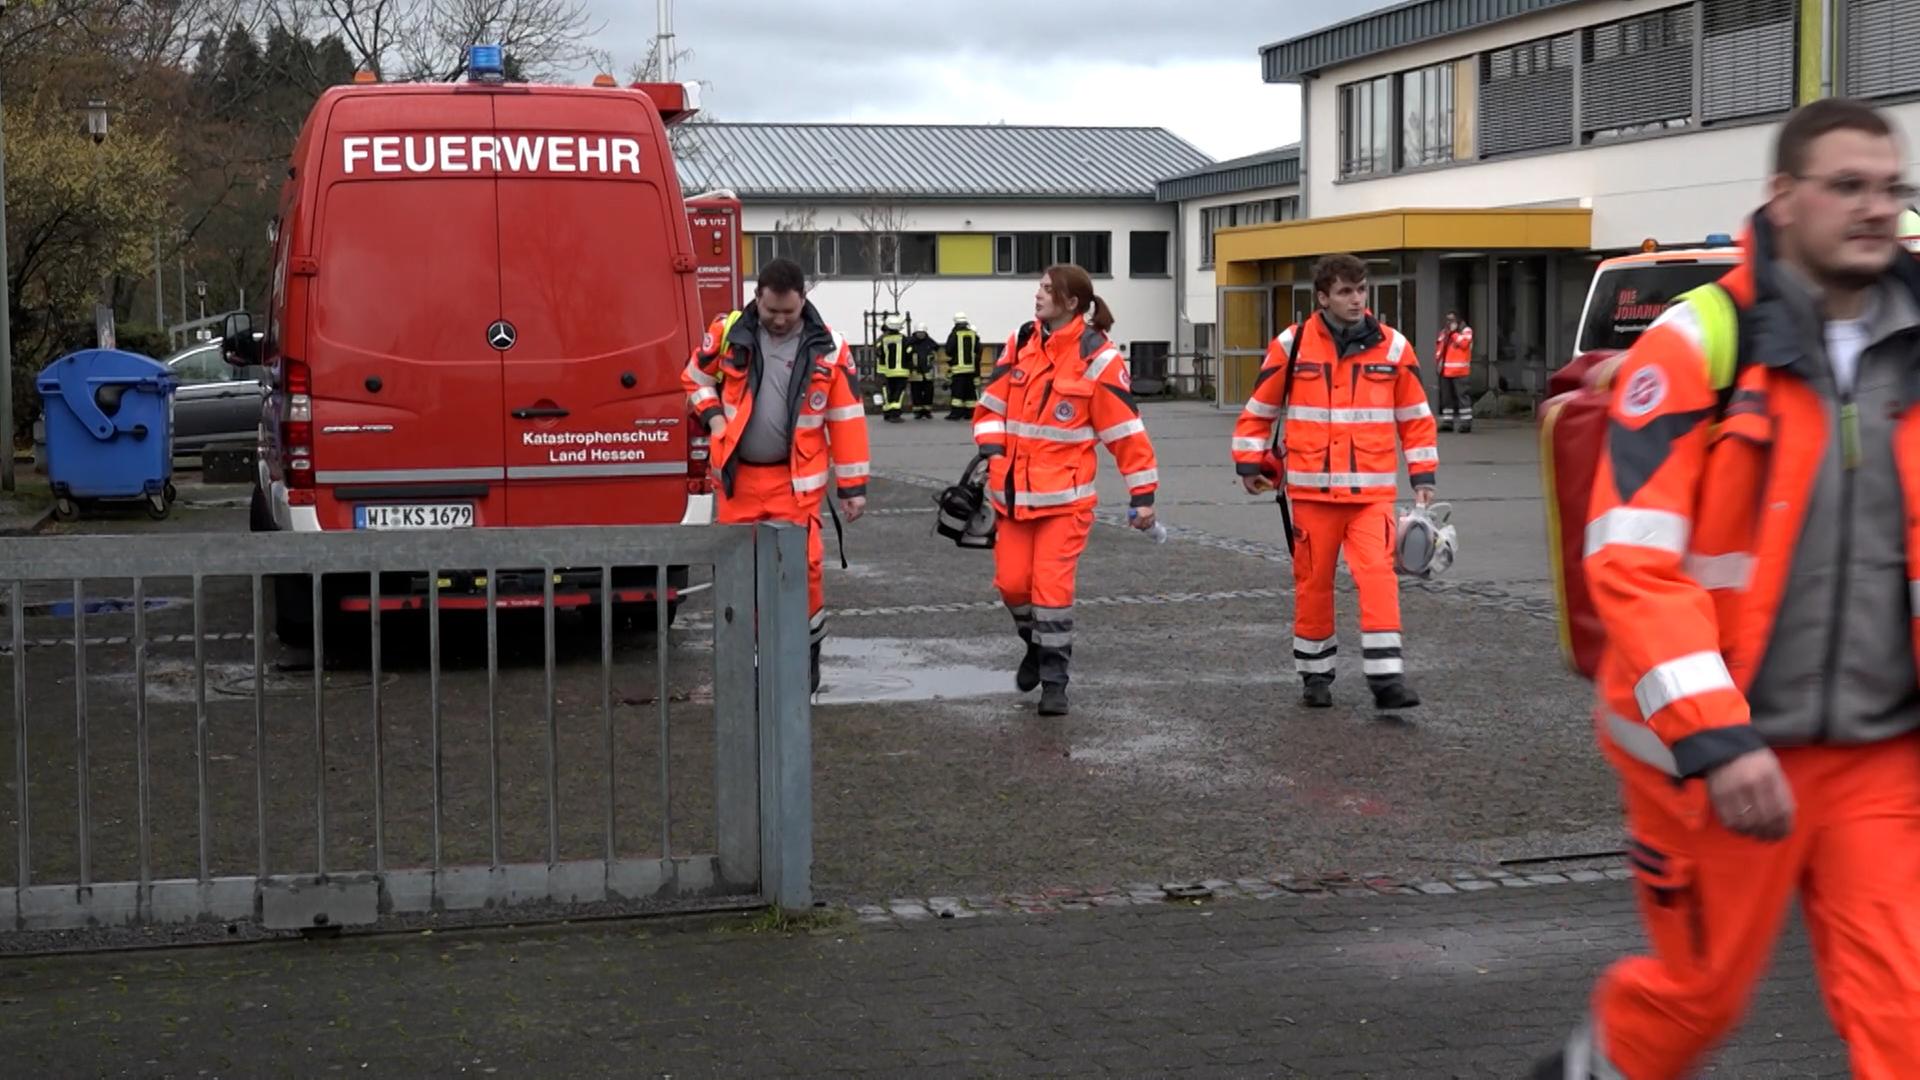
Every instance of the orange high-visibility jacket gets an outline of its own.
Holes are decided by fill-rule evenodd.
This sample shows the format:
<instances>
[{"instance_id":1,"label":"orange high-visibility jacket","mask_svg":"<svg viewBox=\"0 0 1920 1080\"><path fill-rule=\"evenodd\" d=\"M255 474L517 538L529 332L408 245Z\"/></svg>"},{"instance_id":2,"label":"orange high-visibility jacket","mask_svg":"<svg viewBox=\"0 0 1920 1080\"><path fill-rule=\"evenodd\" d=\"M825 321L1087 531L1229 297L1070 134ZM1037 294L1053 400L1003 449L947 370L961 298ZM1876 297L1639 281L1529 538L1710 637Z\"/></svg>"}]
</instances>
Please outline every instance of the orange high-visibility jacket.
<instances>
[{"instance_id":1,"label":"orange high-visibility jacket","mask_svg":"<svg viewBox=\"0 0 1920 1080\"><path fill-rule=\"evenodd\" d=\"M1473 335L1472 328L1464 326L1456 331L1442 331L1437 339L1436 350L1436 362L1441 378L1463 378L1469 376Z\"/></svg>"},{"instance_id":2,"label":"orange high-visibility jacket","mask_svg":"<svg viewBox=\"0 0 1920 1080\"><path fill-rule=\"evenodd\" d=\"M693 411L703 426L717 413L727 417L727 427L710 448L711 462L724 492L731 495L738 464L733 454L755 407L789 409L794 419L790 467L792 488L804 506L817 506L827 486L830 459L839 498L865 497L870 471L869 446L863 406L857 388L857 369L842 336L828 328L810 301L803 312L802 339L794 371L787 402L756 402L754 394L763 362L757 347L758 316L754 306L715 320L684 370L682 379Z\"/></svg>"},{"instance_id":3,"label":"orange high-visibility jacket","mask_svg":"<svg viewBox=\"0 0 1920 1080\"><path fill-rule=\"evenodd\" d=\"M1315 315L1300 327L1290 327L1271 343L1251 395L1236 423L1231 446L1238 474L1248 477L1265 472L1275 423L1280 417L1294 333L1303 332L1285 425L1286 477L1289 495L1295 499L1340 502L1392 501L1397 495L1396 431L1414 487L1434 485L1438 466L1436 426L1422 386L1417 358L1405 337L1367 315L1363 349L1342 358L1322 317Z\"/></svg>"},{"instance_id":4,"label":"orange high-visibility jacket","mask_svg":"<svg viewBox=\"0 0 1920 1080\"><path fill-rule=\"evenodd\" d=\"M1096 504L1096 444L1105 444L1121 469L1134 507L1152 506L1158 481L1155 453L1130 390L1129 363L1106 336L1079 319L1051 333L1036 321L1013 335L980 390L973 435L982 452L991 456L987 489L998 512L1022 520L1091 509Z\"/></svg>"},{"instance_id":5,"label":"orange high-visibility jacket","mask_svg":"<svg viewBox=\"0 0 1920 1080\"><path fill-rule=\"evenodd\" d=\"M1769 654L1814 493L1836 439L1846 455L1858 454L1858 419L1842 409L1834 420L1822 395L1776 353L1777 331L1759 339L1754 357L1740 359L1731 311L1716 317L1703 297L1670 307L1621 359L1611 381L1610 435L1597 472L1585 537L1584 571L1607 638L1597 677L1600 706L1596 718L1603 747L1679 777L1695 777L1770 741L1753 723L1747 695ZM1890 410L1894 464L1905 503L1905 570L1912 598L1920 599L1920 406L1912 398ZM1743 239L1749 257L1718 283L1740 309L1756 303L1755 234ZM1715 391L1714 364L1719 364L1726 393ZM1920 290L1920 272L1906 270L1910 286ZM1909 623L1914 642L1920 645L1920 623Z\"/></svg>"}]
</instances>

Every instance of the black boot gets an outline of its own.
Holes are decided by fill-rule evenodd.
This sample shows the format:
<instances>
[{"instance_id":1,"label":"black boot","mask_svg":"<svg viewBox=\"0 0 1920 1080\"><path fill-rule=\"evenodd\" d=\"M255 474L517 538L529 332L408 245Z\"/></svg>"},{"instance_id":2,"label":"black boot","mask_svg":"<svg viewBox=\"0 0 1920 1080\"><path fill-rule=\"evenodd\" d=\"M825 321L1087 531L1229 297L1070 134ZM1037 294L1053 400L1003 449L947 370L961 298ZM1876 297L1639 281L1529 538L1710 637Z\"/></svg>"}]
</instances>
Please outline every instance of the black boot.
<instances>
[{"instance_id":1,"label":"black boot","mask_svg":"<svg viewBox=\"0 0 1920 1080\"><path fill-rule=\"evenodd\" d=\"M1565 1080L1566 1074L1565 1052L1561 1051L1537 1063L1529 1075L1529 1080Z\"/></svg>"},{"instance_id":2,"label":"black boot","mask_svg":"<svg viewBox=\"0 0 1920 1080\"><path fill-rule=\"evenodd\" d=\"M1066 683L1044 683L1038 708L1039 716L1068 716L1069 708Z\"/></svg>"},{"instance_id":3,"label":"black boot","mask_svg":"<svg viewBox=\"0 0 1920 1080\"><path fill-rule=\"evenodd\" d=\"M1400 677L1395 677L1370 683L1376 707L1383 710L1396 710L1413 708L1421 705L1421 700L1417 693Z\"/></svg>"},{"instance_id":4,"label":"black boot","mask_svg":"<svg viewBox=\"0 0 1920 1080\"><path fill-rule=\"evenodd\" d=\"M1305 682L1303 690L1303 702L1310 708L1330 708L1333 704L1333 699L1330 681L1314 680Z\"/></svg>"},{"instance_id":5,"label":"black boot","mask_svg":"<svg viewBox=\"0 0 1920 1080\"><path fill-rule=\"evenodd\" d=\"M1025 654L1016 672L1016 686L1023 693L1030 692L1040 685L1039 660L1039 647L1028 641Z\"/></svg>"},{"instance_id":6,"label":"black boot","mask_svg":"<svg viewBox=\"0 0 1920 1080\"><path fill-rule=\"evenodd\" d=\"M810 692L817 693L821 685L821 645L818 641L810 646Z\"/></svg>"}]
</instances>

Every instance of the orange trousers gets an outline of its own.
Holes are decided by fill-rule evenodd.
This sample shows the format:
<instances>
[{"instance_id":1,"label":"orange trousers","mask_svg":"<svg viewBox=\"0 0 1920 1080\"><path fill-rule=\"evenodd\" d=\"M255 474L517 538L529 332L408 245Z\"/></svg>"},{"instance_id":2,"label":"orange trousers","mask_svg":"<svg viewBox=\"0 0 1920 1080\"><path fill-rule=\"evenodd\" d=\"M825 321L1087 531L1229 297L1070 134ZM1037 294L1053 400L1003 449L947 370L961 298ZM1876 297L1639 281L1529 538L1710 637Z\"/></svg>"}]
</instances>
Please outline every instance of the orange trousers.
<instances>
[{"instance_id":1,"label":"orange trousers","mask_svg":"<svg viewBox=\"0 0 1920 1080\"><path fill-rule=\"evenodd\" d=\"M804 524L808 530L808 561L810 640L816 644L824 638L826 626L822 578L824 550L818 501L804 504L792 488L790 469L784 465L759 465L742 462L735 472L733 495L721 491L717 497L716 518L721 524L749 524L776 521Z\"/></svg>"},{"instance_id":2,"label":"orange trousers","mask_svg":"<svg viewBox=\"0 0 1920 1080\"><path fill-rule=\"evenodd\" d=\"M1686 1075L1741 1018L1755 983L1766 968L1791 899L1799 893L1829 1016L1849 1047L1856 1080L1895 1080L1920 1076L1920 733L1869 746L1785 748L1776 751L1797 800L1793 832L1774 845L1741 837L1722 826L1710 809L1704 780L1679 784L1652 768L1613 755L1622 774L1632 862L1652 955L1625 959L1606 972L1594 993L1590 1044L1598 1059L1631 1080L1659 1080Z\"/></svg>"},{"instance_id":3,"label":"orange trousers","mask_svg":"<svg viewBox=\"0 0 1920 1080\"><path fill-rule=\"evenodd\" d=\"M1300 500L1291 503L1295 530L1292 561L1295 584L1294 654L1297 672L1309 683L1333 681L1337 651L1334 592L1336 563L1342 550L1359 592L1364 671L1371 681L1391 681L1403 675L1399 598L1392 553L1396 528L1392 502L1346 503Z\"/></svg>"},{"instance_id":4,"label":"orange trousers","mask_svg":"<svg viewBox=\"0 0 1920 1080\"><path fill-rule=\"evenodd\" d=\"M997 521L995 547L995 584L1014 621L1019 636L1038 650L1041 682L1065 684L1074 636L1074 602L1078 561L1085 547L1094 519L1091 509L1020 520L1002 517Z\"/></svg>"}]
</instances>

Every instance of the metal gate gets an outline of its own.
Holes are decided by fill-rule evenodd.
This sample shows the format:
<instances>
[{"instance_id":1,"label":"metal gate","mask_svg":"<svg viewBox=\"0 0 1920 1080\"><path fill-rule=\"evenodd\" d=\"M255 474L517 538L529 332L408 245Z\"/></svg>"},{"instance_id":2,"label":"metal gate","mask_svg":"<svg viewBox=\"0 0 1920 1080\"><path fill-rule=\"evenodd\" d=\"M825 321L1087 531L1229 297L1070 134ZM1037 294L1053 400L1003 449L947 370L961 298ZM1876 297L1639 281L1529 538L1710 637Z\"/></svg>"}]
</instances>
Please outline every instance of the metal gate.
<instances>
[{"instance_id":1,"label":"metal gate","mask_svg":"<svg viewBox=\"0 0 1920 1080\"><path fill-rule=\"evenodd\" d=\"M392 915L554 904L561 915L590 904L672 901L767 902L796 908L810 903L811 821L806 534L793 526L586 528L0 539L0 599L6 600L13 760L0 829L15 866L0 870L0 932L219 920L300 929L373 923ZM274 665L266 612L279 574L339 609L338 577L356 585L361 613L316 620L310 671ZM710 576L711 632L672 630L678 567ZM617 634L613 599L647 614L653 633ZM424 594L381 595L410 573L424 574ZM711 646L710 665L669 663L670 653L691 658ZM539 582L513 594L502 582Z\"/></svg>"}]
</instances>

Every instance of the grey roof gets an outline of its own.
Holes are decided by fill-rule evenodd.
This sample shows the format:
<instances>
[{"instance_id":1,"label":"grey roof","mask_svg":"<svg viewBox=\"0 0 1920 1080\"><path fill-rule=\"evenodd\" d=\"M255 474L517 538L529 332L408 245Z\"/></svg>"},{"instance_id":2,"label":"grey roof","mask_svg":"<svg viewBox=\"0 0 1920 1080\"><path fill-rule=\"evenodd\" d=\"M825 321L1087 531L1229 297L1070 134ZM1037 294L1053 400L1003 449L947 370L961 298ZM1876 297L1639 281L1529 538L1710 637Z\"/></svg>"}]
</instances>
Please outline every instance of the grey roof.
<instances>
[{"instance_id":1,"label":"grey roof","mask_svg":"<svg viewBox=\"0 0 1920 1080\"><path fill-rule=\"evenodd\" d=\"M1209 164L1211 157L1162 128L732 123L695 123L676 135L676 144L684 147L678 169L686 191L729 188L744 198L962 200L1154 199L1157 180Z\"/></svg>"},{"instance_id":2,"label":"grey roof","mask_svg":"<svg viewBox=\"0 0 1920 1080\"><path fill-rule=\"evenodd\" d=\"M1300 148L1297 143L1256 154L1221 162L1162 180L1157 186L1159 202L1170 202L1270 188L1299 185Z\"/></svg>"},{"instance_id":3,"label":"grey roof","mask_svg":"<svg viewBox=\"0 0 1920 1080\"><path fill-rule=\"evenodd\" d=\"M1264 81L1271 83L1293 82L1324 69L1412 45L1576 3L1584 0L1411 0L1261 48Z\"/></svg>"}]
</instances>

